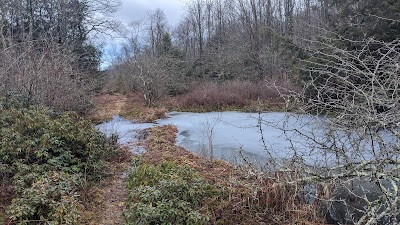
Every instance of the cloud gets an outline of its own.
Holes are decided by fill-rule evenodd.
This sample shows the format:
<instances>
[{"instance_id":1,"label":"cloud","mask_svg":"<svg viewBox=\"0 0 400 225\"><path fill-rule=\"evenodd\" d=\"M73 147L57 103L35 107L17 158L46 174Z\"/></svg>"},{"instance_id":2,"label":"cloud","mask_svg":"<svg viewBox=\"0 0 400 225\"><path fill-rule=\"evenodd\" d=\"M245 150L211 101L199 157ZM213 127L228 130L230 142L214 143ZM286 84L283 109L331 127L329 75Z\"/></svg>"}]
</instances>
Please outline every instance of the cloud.
<instances>
[{"instance_id":1,"label":"cloud","mask_svg":"<svg viewBox=\"0 0 400 225\"><path fill-rule=\"evenodd\" d=\"M146 20L149 11L153 11L159 8L165 13L168 23L171 27L176 26L179 22L180 18L184 11L185 3L188 0L122 0L122 4L119 10L115 13L114 18L119 21L121 21L126 27L131 21ZM119 54L121 50L121 46L124 40L119 34L115 34L113 37L107 36L102 37L95 41L98 45L102 45L101 49L103 54L102 55L102 59L101 68L104 69L111 65L114 58Z\"/></svg>"},{"instance_id":2,"label":"cloud","mask_svg":"<svg viewBox=\"0 0 400 225\"><path fill-rule=\"evenodd\" d=\"M184 12L185 0L122 0L122 4L121 9L117 12L116 17L125 23L129 23L130 21L137 20L146 19L148 12L154 10L158 8L164 11L166 15L169 24L173 26L179 22L181 14Z\"/></svg>"}]
</instances>

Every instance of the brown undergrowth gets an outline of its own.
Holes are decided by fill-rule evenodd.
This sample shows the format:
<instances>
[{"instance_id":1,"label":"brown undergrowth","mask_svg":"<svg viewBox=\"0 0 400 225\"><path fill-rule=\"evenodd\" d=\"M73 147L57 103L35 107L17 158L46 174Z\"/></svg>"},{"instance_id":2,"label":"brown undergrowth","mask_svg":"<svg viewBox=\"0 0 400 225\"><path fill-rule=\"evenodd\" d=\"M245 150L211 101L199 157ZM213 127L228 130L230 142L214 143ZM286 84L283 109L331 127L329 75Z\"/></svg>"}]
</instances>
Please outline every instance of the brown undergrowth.
<instances>
[{"instance_id":1,"label":"brown undergrowth","mask_svg":"<svg viewBox=\"0 0 400 225\"><path fill-rule=\"evenodd\" d=\"M191 87L187 92L177 96L165 96L158 101L151 107L147 107L143 97L143 94L137 91L126 94L115 93L111 94L101 94L94 97L94 102L95 108L88 114L88 118L97 123L109 120L115 115L120 115L126 118L142 122L153 122L158 119L165 118L168 111L206 112L213 111L237 111L248 112L271 111L281 111L285 106L284 100L280 97L282 93L291 90L295 90L297 87L286 79L283 78L274 82L280 87L279 92L277 87L268 86L266 81L255 82L249 81L236 80L220 82L210 81L202 81L194 82Z\"/></svg>"},{"instance_id":2,"label":"brown undergrowth","mask_svg":"<svg viewBox=\"0 0 400 225\"><path fill-rule=\"evenodd\" d=\"M150 134L146 142L148 151L141 157L145 163L153 165L160 165L165 161L192 168L211 184L216 186L220 191L221 195L218 201L209 202L214 206L207 208L214 211L210 212L211 217L207 224L323 224L323 220L318 214L315 206L306 204L298 198L298 187L287 184L288 177L278 173L263 174L259 173L250 173L245 169L239 169L224 161L216 160L212 162L198 155L176 146L175 141L177 131L176 127L170 125L148 129Z\"/></svg>"},{"instance_id":3,"label":"brown undergrowth","mask_svg":"<svg viewBox=\"0 0 400 225\"><path fill-rule=\"evenodd\" d=\"M89 119L95 123L100 123L104 121L111 120L113 116L118 115L122 116L125 118L138 121L139 122L152 122L158 119L166 117L167 111L164 107L156 107L152 108L146 107L140 93L132 93L128 95L119 94L118 92L113 94L102 94L94 97L95 108L87 115L88 119Z\"/></svg>"},{"instance_id":4,"label":"brown undergrowth","mask_svg":"<svg viewBox=\"0 0 400 225\"><path fill-rule=\"evenodd\" d=\"M242 111L247 112L270 111L274 111L281 110L284 106L284 102L279 93L275 87L267 87L266 83L261 81L257 83L256 82L237 80L231 80L233 81L217 82L211 81L205 82L201 82L197 84L193 84L191 89L186 93L176 97L172 103L177 111L193 111L197 112L212 111ZM282 80L278 85L290 90L295 88L293 85L286 81Z\"/></svg>"}]
</instances>

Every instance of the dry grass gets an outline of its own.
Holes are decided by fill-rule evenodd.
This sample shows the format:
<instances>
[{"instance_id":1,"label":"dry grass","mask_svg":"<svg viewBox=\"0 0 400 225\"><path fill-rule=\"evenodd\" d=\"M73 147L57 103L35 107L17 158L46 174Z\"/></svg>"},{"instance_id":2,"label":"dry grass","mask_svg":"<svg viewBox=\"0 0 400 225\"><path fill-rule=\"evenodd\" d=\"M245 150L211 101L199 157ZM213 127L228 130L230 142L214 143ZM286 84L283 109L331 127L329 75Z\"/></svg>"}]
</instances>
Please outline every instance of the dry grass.
<instances>
[{"instance_id":1,"label":"dry grass","mask_svg":"<svg viewBox=\"0 0 400 225\"><path fill-rule=\"evenodd\" d=\"M135 120L141 122L152 122L158 119L166 117L167 111L164 107L154 108L150 108L146 107L140 93L133 93L129 95L124 95L117 93L113 94L104 94L94 97L95 107L87 116L92 122L99 123L104 121L111 120L113 116L118 115L125 117L125 118Z\"/></svg>"},{"instance_id":2,"label":"dry grass","mask_svg":"<svg viewBox=\"0 0 400 225\"><path fill-rule=\"evenodd\" d=\"M120 94L112 94L114 95L107 94L103 94L105 95L101 95L94 97L94 101L95 107L91 112L90 111L87 117L91 120L97 122L99 122L109 120L115 115L120 115L125 107L125 104L126 106L128 100L127 96Z\"/></svg>"},{"instance_id":3,"label":"dry grass","mask_svg":"<svg viewBox=\"0 0 400 225\"><path fill-rule=\"evenodd\" d=\"M150 163L156 165L165 160L192 167L203 177L226 192L228 197L219 202L213 215L223 224L325 224L317 212L316 206L307 204L301 201L298 196L298 187L294 185L288 185L289 176L278 173L263 174L251 173L245 170L236 168L227 162L216 160L211 164L209 160L175 145L175 140L177 131L176 127L170 125L153 128L149 129L150 135L147 141L147 147L148 151L143 157L146 163Z\"/></svg>"},{"instance_id":4,"label":"dry grass","mask_svg":"<svg viewBox=\"0 0 400 225\"><path fill-rule=\"evenodd\" d=\"M142 112L137 119L138 121L148 123L154 122L155 120L165 118L167 117L168 110L166 108L162 107L158 108L145 108Z\"/></svg>"},{"instance_id":5,"label":"dry grass","mask_svg":"<svg viewBox=\"0 0 400 225\"><path fill-rule=\"evenodd\" d=\"M113 94L104 94L94 97L95 108L89 113L87 117L96 123L110 120L115 115L120 115L126 118L142 122L153 122L158 119L166 117L167 112L172 110L183 111L203 112L208 111L242 111L247 112L270 111L275 111L280 110L284 107L284 103L276 89L271 87L267 87L266 82L261 82L257 83L249 81L233 80L235 81L226 81L221 83L209 81L200 83L196 83L192 85L193 88L187 93L178 96L173 98L169 97L165 97L158 101L155 107L150 108L146 106L142 93L136 92L126 95L117 93ZM276 81L279 86L289 89L295 88L291 83L284 79Z\"/></svg>"}]
</instances>

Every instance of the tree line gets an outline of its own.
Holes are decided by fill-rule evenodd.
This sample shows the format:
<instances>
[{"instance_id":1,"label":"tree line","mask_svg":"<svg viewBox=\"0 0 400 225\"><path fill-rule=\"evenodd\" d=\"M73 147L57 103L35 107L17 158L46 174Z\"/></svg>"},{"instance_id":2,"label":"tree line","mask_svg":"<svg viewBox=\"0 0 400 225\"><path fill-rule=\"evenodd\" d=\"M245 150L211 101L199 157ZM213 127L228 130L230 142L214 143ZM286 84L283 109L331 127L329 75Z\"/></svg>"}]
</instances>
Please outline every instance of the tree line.
<instances>
[{"instance_id":1,"label":"tree line","mask_svg":"<svg viewBox=\"0 0 400 225\"><path fill-rule=\"evenodd\" d=\"M159 9L148 13L147 19L132 22L128 28L126 41L121 55L114 61L110 71L120 89L127 90L145 90L156 99L161 95L181 93L189 89L188 82L192 80L212 80L221 81L237 79L256 81L285 77L297 83L308 77L307 62L315 55L309 50L325 48L319 44L329 42L336 46L356 50L369 38L388 42L398 38L399 22L396 16L399 10L399 2L391 0L380 1L372 0L365 1L343 0L235 0L231 1L223 0L193 0L187 2L184 13L179 23L173 27L169 26L165 14ZM143 70L148 74L143 76ZM143 77L149 80L144 82ZM150 66L151 70L145 69ZM153 71L156 67L158 72Z\"/></svg>"},{"instance_id":2,"label":"tree line","mask_svg":"<svg viewBox=\"0 0 400 225\"><path fill-rule=\"evenodd\" d=\"M9 95L17 95L34 102L46 105L58 110L74 110L83 111L89 103L87 89L93 78L98 75L101 52L93 43L91 37L97 33L109 30L113 22L107 17L118 7L118 2L113 0L2 0L0 4L0 53L1 57L0 64L0 92L7 100ZM78 102L75 104L65 96L72 96Z\"/></svg>"}]
</instances>

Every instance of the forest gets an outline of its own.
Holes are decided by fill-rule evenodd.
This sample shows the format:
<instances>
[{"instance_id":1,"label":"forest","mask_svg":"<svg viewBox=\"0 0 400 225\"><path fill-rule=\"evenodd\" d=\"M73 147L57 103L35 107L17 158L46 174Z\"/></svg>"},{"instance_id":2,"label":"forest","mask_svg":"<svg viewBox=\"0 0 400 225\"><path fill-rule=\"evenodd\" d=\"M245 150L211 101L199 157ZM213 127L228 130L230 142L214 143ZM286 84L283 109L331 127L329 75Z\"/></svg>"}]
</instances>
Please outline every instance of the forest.
<instances>
[{"instance_id":1,"label":"forest","mask_svg":"<svg viewBox=\"0 0 400 225\"><path fill-rule=\"evenodd\" d=\"M187 0L178 23L170 26L166 14L160 9L148 11L146 17L126 24L114 17L123 4L118 0L0 0L0 224L399 224L400 200L400 1L393 0ZM205 124L209 142L210 158L193 153L176 144L178 129L172 125L149 128L141 132L143 138L136 144L145 147L145 153L137 156L119 144L117 135L105 135L95 127L117 115L132 121L150 123L166 117L171 111L188 112L216 112L237 111L249 113L281 112L287 115L303 115L325 129L322 135L315 130L289 129L290 118L281 126L259 118L257 122L265 152L269 159L268 168L259 168L251 163L238 166L212 157L212 141L215 124ZM292 132L312 143L307 153L295 147L296 138L290 137L292 155L284 159L273 156L273 150L266 148L269 138L262 131L270 125L286 134ZM105 37L122 40L112 58L105 62L105 47L98 42ZM326 162L318 165L307 162L306 155L322 155Z\"/></svg>"}]
</instances>

